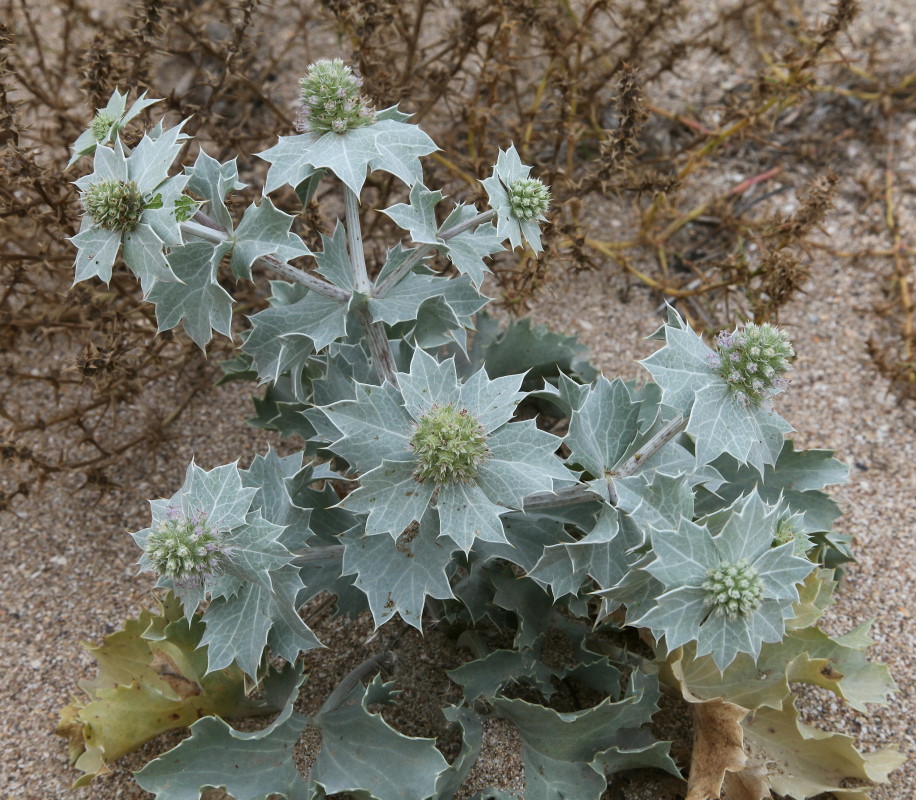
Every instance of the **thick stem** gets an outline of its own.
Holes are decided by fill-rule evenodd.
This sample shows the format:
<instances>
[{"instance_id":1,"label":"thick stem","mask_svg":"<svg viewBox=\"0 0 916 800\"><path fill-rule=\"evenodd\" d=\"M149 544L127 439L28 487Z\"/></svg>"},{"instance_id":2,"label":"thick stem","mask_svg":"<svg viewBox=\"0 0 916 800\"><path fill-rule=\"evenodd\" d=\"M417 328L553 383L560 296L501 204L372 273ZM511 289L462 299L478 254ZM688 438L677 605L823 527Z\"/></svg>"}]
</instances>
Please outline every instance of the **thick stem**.
<instances>
[{"instance_id":1,"label":"thick stem","mask_svg":"<svg viewBox=\"0 0 916 800\"><path fill-rule=\"evenodd\" d=\"M380 666L389 667L392 662L392 653L384 651L367 659L347 674L324 702L315 718L316 719L327 713L334 711L361 681L370 673Z\"/></svg>"},{"instance_id":2,"label":"thick stem","mask_svg":"<svg viewBox=\"0 0 916 800\"><path fill-rule=\"evenodd\" d=\"M321 295L343 303L349 301L350 293L309 273L289 265L272 256L265 256L257 259L255 263L293 282L301 284ZM191 220L181 223L182 232L199 239L218 244L230 240L228 233L216 222L199 210Z\"/></svg>"},{"instance_id":3,"label":"thick stem","mask_svg":"<svg viewBox=\"0 0 916 800\"><path fill-rule=\"evenodd\" d=\"M365 301L372 292L373 287L367 272L358 209L358 195L345 185L344 189L345 211L345 221L355 294L363 295L365 299L354 307L357 317L364 330L376 372L381 380L397 385L395 362L383 323L374 321Z\"/></svg>"},{"instance_id":4,"label":"thick stem","mask_svg":"<svg viewBox=\"0 0 916 800\"><path fill-rule=\"evenodd\" d=\"M364 306L356 309L356 315L366 334L366 338L377 374L382 381L388 381L397 387L396 366L392 350L383 323L373 320L368 308Z\"/></svg>"},{"instance_id":5,"label":"thick stem","mask_svg":"<svg viewBox=\"0 0 916 800\"><path fill-rule=\"evenodd\" d=\"M377 298L383 298L415 266L430 254L435 251L437 246L432 244L423 244L418 246L408 258L393 272L372 290L372 295ZM438 238L444 242L456 236L493 219L497 215L493 209L482 213L458 225L438 233Z\"/></svg>"},{"instance_id":6,"label":"thick stem","mask_svg":"<svg viewBox=\"0 0 916 800\"><path fill-rule=\"evenodd\" d=\"M350 258L353 274L355 292L368 295L373 287L367 273L358 208L358 197L354 191L348 187L344 185L345 215L345 223L348 241Z\"/></svg>"},{"instance_id":7,"label":"thick stem","mask_svg":"<svg viewBox=\"0 0 916 800\"><path fill-rule=\"evenodd\" d=\"M685 430L689 419L678 416L670 421L618 469L608 475L608 498L612 505L616 505L616 491L612 480L631 476L639 472L643 464L669 442ZM532 495L525 499L524 510L528 512L571 505L591 499L596 499L597 495L587 485L579 484L553 493L544 492Z\"/></svg>"},{"instance_id":8,"label":"thick stem","mask_svg":"<svg viewBox=\"0 0 916 800\"><path fill-rule=\"evenodd\" d=\"M683 417L676 417L669 422L635 454L623 464L621 468L614 473L612 477L623 478L631 476L639 471L643 463L654 455L666 444L685 430L688 424L688 419Z\"/></svg>"}]
</instances>

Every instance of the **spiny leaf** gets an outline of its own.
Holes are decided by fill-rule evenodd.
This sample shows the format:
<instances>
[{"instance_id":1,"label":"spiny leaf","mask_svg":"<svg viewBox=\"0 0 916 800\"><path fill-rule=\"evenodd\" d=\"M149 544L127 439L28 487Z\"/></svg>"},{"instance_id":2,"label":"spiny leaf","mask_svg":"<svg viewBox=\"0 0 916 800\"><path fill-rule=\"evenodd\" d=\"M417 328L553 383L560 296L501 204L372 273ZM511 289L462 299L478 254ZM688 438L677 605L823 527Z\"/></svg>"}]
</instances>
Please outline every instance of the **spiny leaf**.
<instances>
[{"instance_id":1,"label":"spiny leaf","mask_svg":"<svg viewBox=\"0 0 916 800\"><path fill-rule=\"evenodd\" d=\"M292 137L280 137L278 144L258 155L271 163L264 192L270 192L286 183L295 188L321 168L328 168L358 195L361 191L368 170L381 170L391 173L410 186L421 180L423 171L418 158L437 149L431 139L416 126L403 122L403 118L390 108L378 113L375 124L351 130L344 134L329 132L319 136L312 132Z\"/></svg>"},{"instance_id":2,"label":"spiny leaf","mask_svg":"<svg viewBox=\"0 0 916 800\"><path fill-rule=\"evenodd\" d=\"M627 386L619 378L612 382L601 376L590 390L583 403L571 416L568 435L564 440L570 449L569 462L583 466L594 479L603 479L612 472L638 434L638 405L632 402Z\"/></svg>"},{"instance_id":3,"label":"spiny leaf","mask_svg":"<svg viewBox=\"0 0 916 800\"><path fill-rule=\"evenodd\" d=\"M311 795L292 758L293 749L308 723L307 718L293 711L293 704L303 679L301 668L287 667L284 684L285 694L280 703L281 713L271 724L262 730L251 732L238 731L219 718L205 717L191 725L191 736L176 747L149 763L135 775L138 784L148 791L155 793L157 800L199 800L201 788L223 788L236 800L264 800L278 796L291 800L310 800Z\"/></svg>"},{"instance_id":4,"label":"spiny leaf","mask_svg":"<svg viewBox=\"0 0 916 800\"><path fill-rule=\"evenodd\" d=\"M173 249L168 256L169 265L181 283L156 281L146 299L155 305L159 332L175 328L180 321L194 342L204 351L212 337L212 329L231 339L232 297L217 282L217 269L223 256L232 247L227 243L215 246L208 243L195 242Z\"/></svg>"},{"instance_id":5,"label":"spiny leaf","mask_svg":"<svg viewBox=\"0 0 916 800\"><path fill-rule=\"evenodd\" d=\"M355 585L367 595L376 629L398 613L406 623L422 631L422 619L426 596L444 600L453 598L446 571L456 546L447 536L440 536L438 522L434 514L427 514L415 531L413 527L395 539L388 535L358 535L356 531L342 539L345 545L342 575L356 574Z\"/></svg>"},{"instance_id":6,"label":"spiny leaf","mask_svg":"<svg viewBox=\"0 0 916 800\"><path fill-rule=\"evenodd\" d=\"M189 177L187 189L191 192L207 201L204 211L227 231L231 233L233 226L232 219L224 199L233 191L243 189L246 185L238 180L238 168L235 159L222 164L208 155L201 149L193 166L184 168Z\"/></svg>"},{"instance_id":7,"label":"spiny leaf","mask_svg":"<svg viewBox=\"0 0 916 800\"><path fill-rule=\"evenodd\" d=\"M639 730L651 717L657 708L658 690L654 680L637 672L633 675L627 695L616 703L608 699L598 705L581 711L562 713L524 701L497 697L492 702L495 714L513 721L522 736L526 783L526 796L555 800L574 797L583 800L598 800L606 787L606 773L638 766L663 766L676 773L674 763L661 757L656 743L640 737ZM635 741L645 744L631 749L628 745ZM629 751L624 757L620 751Z\"/></svg>"},{"instance_id":8,"label":"spiny leaf","mask_svg":"<svg viewBox=\"0 0 916 800\"><path fill-rule=\"evenodd\" d=\"M320 728L322 745L309 774L309 781L312 786L319 786L324 793L351 792L380 800L426 800L434 794L439 778L448 768L448 764L436 748L434 739L407 737L393 729L377 714L369 712L367 707L380 692L388 687L377 678L365 689L359 685L337 709L324 712L314 722Z\"/></svg>"},{"instance_id":9,"label":"spiny leaf","mask_svg":"<svg viewBox=\"0 0 916 800\"><path fill-rule=\"evenodd\" d=\"M762 475L765 464L774 464L783 446L784 434L793 429L778 415L749 403L742 406L730 392L727 382L710 366L709 358L715 354L689 326L672 310L675 319L664 327L666 345L642 362L661 388L663 403L690 416L686 432L696 440L696 457L701 463L708 464L725 452L741 463L751 464Z\"/></svg>"},{"instance_id":10,"label":"spiny leaf","mask_svg":"<svg viewBox=\"0 0 916 800\"><path fill-rule=\"evenodd\" d=\"M473 229L451 237L444 246L439 247L440 252L444 252L452 264L460 273L469 277L475 287L479 287L489 270L484 259L489 256L504 250L501 237L497 234L496 229L490 222ZM439 232L458 226L478 215L476 207L459 204L446 219Z\"/></svg>"},{"instance_id":11,"label":"spiny leaf","mask_svg":"<svg viewBox=\"0 0 916 800\"><path fill-rule=\"evenodd\" d=\"M399 226L410 233L412 241L419 243L438 244L438 227L435 215L435 207L443 198L442 191L431 191L419 181L411 187L409 196L410 204L400 203L383 210L386 215Z\"/></svg>"},{"instance_id":12,"label":"spiny leaf","mask_svg":"<svg viewBox=\"0 0 916 800\"><path fill-rule=\"evenodd\" d=\"M247 675L255 678L260 667L265 646L269 643L275 653L289 661L295 661L300 651L322 646L317 638L298 615L297 596L305 588L298 570L290 565L270 572L270 588L259 582L245 582L235 594L213 600L203 616L206 627L203 643L208 645L208 670L215 671L236 663Z\"/></svg>"},{"instance_id":13,"label":"spiny leaf","mask_svg":"<svg viewBox=\"0 0 916 800\"><path fill-rule=\"evenodd\" d=\"M234 242L230 266L237 278L252 279L251 267L255 260L266 255L276 255L279 260L285 262L303 255L311 255L311 251L306 247L298 235L291 232L290 228L294 217L277 209L269 198L265 197L259 205L252 205L247 208L233 236Z\"/></svg>"}]
</instances>

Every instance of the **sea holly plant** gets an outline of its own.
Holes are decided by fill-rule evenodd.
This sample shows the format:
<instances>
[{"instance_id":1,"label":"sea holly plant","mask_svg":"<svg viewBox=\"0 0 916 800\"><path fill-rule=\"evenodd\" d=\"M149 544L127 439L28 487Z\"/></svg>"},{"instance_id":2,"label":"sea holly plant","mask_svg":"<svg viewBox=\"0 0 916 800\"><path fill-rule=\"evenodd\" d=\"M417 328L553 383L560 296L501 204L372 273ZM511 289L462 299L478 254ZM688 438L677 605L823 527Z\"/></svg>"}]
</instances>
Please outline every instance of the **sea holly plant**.
<instances>
[{"instance_id":1,"label":"sea holly plant","mask_svg":"<svg viewBox=\"0 0 916 800\"><path fill-rule=\"evenodd\" d=\"M483 184L491 207L454 203L424 184L422 158L437 148L397 107L375 110L361 94L359 78L341 60L316 62L302 79L298 131L259 155L269 164L263 196L236 217L226 199L243 186L234 160L222 164L202 151L182 172L173 164L185 136L158 123L130 152L119 130L150 102L114 95L74 146L74 162L92 156L93 170L78 181L84 213L77 246L76 280L109 279L117 262L135 273L163 331L179 325L204 349L215 331L240 344L223 377L260 385L252 421L291 440L246 465L191 466L173 496L151 501L151 524L134 534L140 566L166 595L160 614L144 614L97 651L101 678L85 687L90 699L65 708L61 728L87 781L120 754L162 731L194 721L188 738L137 773L139 784L162 800L197 798L208 787L221 787L238 800L309 800L339 793L379 800L511 796L469 781L489 724L499 718L517 729L527 798L599 800L617 774L640 766L686 777L689 798L710 797L738 780L746 796L808 797L842 787L844 778L881 782L902 759L894 748L861 755L848 740L800 722L792 686L806 682L833 692L858 709L886 700L895 687L885 668L867 662L867 626L832 639L817 625L832 599L840 566L851 558L849 538L833 529L841 511L823 490L846 479L846 468L828 451L796 451L777 409L796 350L783 330L749 321L706 342L673 307L655 337L664 344L643 363L650 379L640 384L599 376L576 341L522 320L503 326L485 312L488 258L506 247L540 250L540 225L549 211L550 193L510 143ZM425 737L406 736L377 711L399 701L399 636L408 625L423 633L434 624L452 641L454 699ZM335 610L377 630L352 657L354 667L311 715L294 706L310 688L303 666L323 644L302 613L332 603ZM694 711L696 747L691 765L677 763L650 729L662 689L681 696ZM297 233L322 181L339 190L344 212L313 252ZM267 307L233 327L233 283L266 277ZM403 196L386 209L368 209L361 199L368 174L379 170L403 184ZM364 247L362 217L382 213L404 233L382 247ZM275 709L280 715L260 729L236 729L226 718ZM302 205L280 209L268 195L288 184ZM126 720L125 696L143 695L144 715ZM459 750L447 759L436 743L449 726ZM291 756L307 744L310 767L301 771Z\"/></svg>"}]
</instances>

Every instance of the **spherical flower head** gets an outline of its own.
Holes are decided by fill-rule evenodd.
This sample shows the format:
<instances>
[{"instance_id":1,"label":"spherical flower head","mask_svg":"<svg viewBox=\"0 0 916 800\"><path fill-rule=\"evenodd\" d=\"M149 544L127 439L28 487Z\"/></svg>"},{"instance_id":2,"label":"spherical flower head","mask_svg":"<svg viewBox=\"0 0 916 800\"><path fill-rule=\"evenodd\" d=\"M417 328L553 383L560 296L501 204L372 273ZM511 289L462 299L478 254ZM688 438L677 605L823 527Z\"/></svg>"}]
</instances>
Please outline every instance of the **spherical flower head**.
<instances>
[{"instance_id":1,"label":"spherical flower head","mask_svg":"<svg viewBox=\"0 0 916 800\"><path fill-rule=\"evenodd\" d=\"M417 457L417 465L413 476L420 482L431 480L438 484L470 481L477 476L478 467L488 454L484 430L478 421L466 409L459 409L450 404L442 406L435 406L419 420L410 443Z\"/></svg>"},{"instance_id":2,"label":"spherical flower head","mask_svg":"<svg viewBox=\"0 0 916 800\"><path fill-rule=\"evenodd\" d=\"M375 123L375 114L368 102L359 92L361 81L341 59L323 59L309 66L307 74L300 81L302 109L297 122L298 129L321 133L332 132L343 134L350 130Z\"/></svg>"},{"instance_id":3,"label":"spherical flower head","mask_svg":"<svg viewBox=\"0 0 916 800\"><path fill-rule=\"evenodd\" d=\"M103 110L97 113L90 125L90 131L96 142L101 142L106 139L112 126L119 120L116 117Z\"/></svg>"},{"instance_id":4,"label":"spherical flower head","mask_svg":"<svg viewBox=\"0 0 916 800\"><path fill-rule=\"evenodd\" d=\"M760 606L763 598L763 586L757 570L744 559L733 562L723 562L707 571L707 579L700 587L707 592L705 603L715 613L723 614L730 619L749 614Z\"/></svg>"},{"instance_id":5,"label":"spherical flower head","mask_svg":"<svg viewBox=\"0 0 916 800\"><path fill-rule=\"evenodd\" d=\"M125 232L134 231L146 206L143 197L134 181L114 180L104 180L90 184L82 198L83 209L99 227L110 231Z\"/></svg>"},{"instance_id":6,"label":"spherical flower head","mask_svg":"<svg viewBox=\"0 0 916 800\"><path fill-rule=\"evenodd\" d=\"M544 214L549 207L550 199L550 191L542 181L532 178L525 178L513 182L507 187L507 191L512 215L519 219L526 220L534 219Z\"/></svg>"},{"instance_id":7,"label":"spherical flower head","mask_svg":"<svg viewBox=\"0 0 916 800\"><path fill-rule=\"evenodd\" d=\"M789 542L793 542L793 555L804 558L812 545L809 539L800 529L792 517L780 519L777 525L773 542L774 547L780 546Z\"/></svg>"},{"instance_id":8,"label":"spherical flower head","mask_svg":"<svg viewBox=\"0 0 916 800\"><path fill-rule=\"evenodd\" d=\"M207 522L205 514L200 513L191 518L185 516L173 505L168 510L165 517L151 532L146 542L145 551L152 567L161 575L171 579L181 586L198 585L208 578L218 573L227 554L223 541L218 532L213 530Z\"/></svg>"},{"instance_id":9,"label":"spherical flower head","mask_svg":"<svg viewBox=\"0 0 916 800\"><path fill-rule=\"evenodd\" d=\"M743 402L759 406L768 402L769 398L787 386L787 381L780 376L790 368L789 360L796 354L786 331L781 331L768 323L759 324L747 323L744 327L734 332L721 332L716 336L717 361L710 360L710 366L724 378L733 394Z\"/></svg>"}]
</instances>

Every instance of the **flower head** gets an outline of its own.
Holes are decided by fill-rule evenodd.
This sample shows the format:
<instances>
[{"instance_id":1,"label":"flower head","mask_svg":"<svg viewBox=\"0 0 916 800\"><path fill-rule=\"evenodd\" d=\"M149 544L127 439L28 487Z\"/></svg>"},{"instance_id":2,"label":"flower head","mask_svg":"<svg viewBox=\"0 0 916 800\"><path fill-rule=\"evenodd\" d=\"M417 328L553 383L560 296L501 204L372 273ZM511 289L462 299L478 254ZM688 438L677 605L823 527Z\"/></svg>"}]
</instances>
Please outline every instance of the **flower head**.
<instances>
[{"instance_id":1,"label":"flower head","mask_svg":"<svg viewBox=\"0 0 916 800\"><path fill-rule=\"evenodd\" d=\"M522 376L507 376L490 381L482 370L460 383L453 358L441 363L420 349L414 351L409 373L398 373L398 387L389 383L379 386L356 384L356 399L337 402L323 411L342 436L328 446L362 473L360 486L341 503L344 508L369 515L364 529L367 535L387 533L395 538L432 508L439 517L441 534L448 537L467 552L477 538L498 542L507 542L500 517L512 508L521 509L528 495L553 489L553 480L570 476L554 453L560 440L536 427L532 421L510 422L522 394L518 392Z\"/></svg>"},{"instance_id":2,"label":"flower head","mask_svg":"<svg viewBox=\"0 0 916 800\"><path fill-rule=\"evenodd\" d=\"M310 65L306 75L299 80L302 107L296 125L302 132L307 130L319 133L334 132L340 134L375 122L375 114L368 102L359 92L362 82L341 59L322 59Z\"/></svg>"},{"instance_id":3,"label":"flower head","mask_svg":"<svg viewBox=\"0 0 916 800\"><path fill-rule=\"evenodd\" d=\"M410 444L416 454L417 460L414 476L420 482L431 480L438 484L457 482L464 483L476 477L480 463L485 459L488 452L484 431L478 420L465 409L448 404L431 408L417 423L415 432L411 439Z\"/></svg>"},{"instance_id":4,"label":"flower head","mask_svg":"<svg viewBox=\"0 0 916 800\"><path fill-rule=\"evenodd\" d=\"M137 226L146 204L143 196L139 190L135 181L115 180L101 180L89 184L82 198L83 209L94 221L97 225L106 230L122 232L133 231Z\"/></svg>"},{"instance_id":5,"label":"flower head","mask_svg":"<svg viewBox=\"0 0 916 800\"><path fill-rule=\"evenodd\" d=\"M544 214L549 207L550 199L549 189L539 179L527 178L515 181L507 187L511 212L517 219L528 220L536 218Z\"/></svg>"},{"instance_id":6,"label":"flower head","mask_svg":"<svg viewBox=\"0 0 916 800\"><path fill-rule=\"evenodd\" d=\"M793 543L793 554L799 557L805 557L812 546L811 541L803 528L804 514L795 514L781 518L777 524L772 546L776 548L789 542Z\"/></svg>"},{"instance_id":7,"label":"flower head","mask_svg":"<svg viewBox=\"0 0 916 800\"><path fill-rule=\"evenodd\" d=\"M175 506L169 506L165 516L148 535L144 549L150 565L160 575L171 579L178 585L195 586L218 574L228 555L228 550L219 532L210 527L205 513L199 512L189 519Z\"/></svg>"},{"instance_id":8,"label":"flower head","mask_svg":"<svg viewBox=\"0 0 916 800\"><path fill-rule=\"evenodd\" d=\"M98 112L92 121L89 129L97 142L102 142L107 139L112 128L119 120L114 115L103 109Z\"/></svg>"},{"instance_id":9,"label":"flower head","mask_svg":"<svg viewBox=\"0 0 916 800\"><path fill-rule=\"evenodd\" d=\"M668 648L673 649L691 641L697 641L697 655L711 654L720 670L724 670L741 651L757 657L762 643L779 641L799 596L797 586L814 568L813 562L794 554L792 545L771 548L780 512L779 507L766 505L756 492L737 499L732 505L698 522L682 519L677 530L653 530L651 537L653 560L645 565L644 570L663 585L655 604L630 623L651 628L658 638L664 637Z\"/></svg>"},{"instance_id":10,"label":"flower head","mask_svg":"<svg viewBox=\"0 0 916 800\"><path fill-rule=\"evenodd\" d=\"M716 613L721 613L731 619L741 616L746 616L757 609L761 604L763 596L763 588L758 571L743 558L733 562L724 561L707 570L707 579L700 587L707 592L705 603Z\"/></svg>"},{"instance_id":11,"label":"flower head","mask_svg":"<svg viewBox=\"0 0 916 800\"><path fill-rule=\"evenodd\" d=\"M716 371L724 378L735 397L757 406L765 405L770 397L786 388L787 382L782 376L790 367L789 360L796 355L787 333L767 323L760 324L748 323L734 332L721 332L716 336L717 361L709 360L710 368Z\"/></svg>"},{"instance_id":12,"label":"flower head","mask_svg":"<svg viewBox=\"0 0 916 800\"><path fill-rule=\"evenodd\" d=\"M98 110L87 129L83 131L72 146L73 154L67 166L70 166L82 157L93 153L98 146L114 141L119 130L136 117L145 109L158 101L153 99L147 99L145 92L138 97L128 109L126 105L127 95L122 95L115 89L106 106Z\"/></svg>"},{"instance_id":13,"label":"flower head","mask_svg":"<svg viewBox=\"0 0 916 800\"><path fill-rule=\"evenodd\" d=\"M164 249L184 242L179 221L188 207L181 197L190 175L167 176L170 166L186 138L179 125L164 132L159 126L141 139L129 156L116 136L113 147L99 146L95 148L94 171L76 181L84 211L79 232L70 240L79 250L76 261L76 282L95 276L108 283L117 254L122 251L124 261L140 280L145 294L149 293L154 281L178 281L168 262Z\"/></svg>"},{"instance_id":14,"label":"flower head","mask_svg":"<svg viewBox=\"0 0 916 800\"><path fill-rule=\"evenodd\" d=\"M497 235L508 238L511 246L515 248L526 242L537 252L541 249L539 221L544 220L544 214L549 207L550 195L549 188L539 180L528 176L532 167L523 165L515 148L511 146L507 151L499 151L493 175L482 182L488 193L490 205L497 212Z\"/></svg>"}]
</instances>

